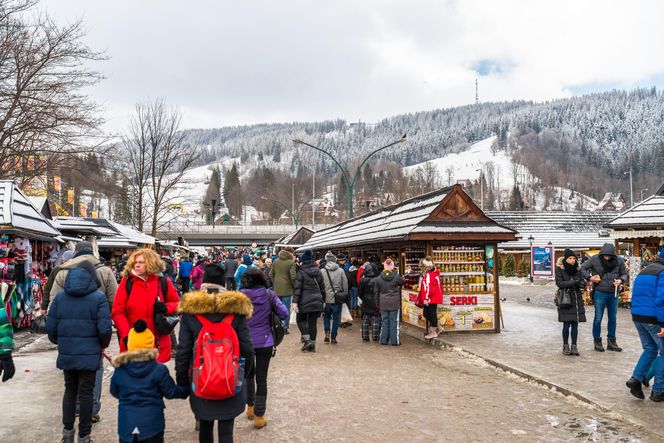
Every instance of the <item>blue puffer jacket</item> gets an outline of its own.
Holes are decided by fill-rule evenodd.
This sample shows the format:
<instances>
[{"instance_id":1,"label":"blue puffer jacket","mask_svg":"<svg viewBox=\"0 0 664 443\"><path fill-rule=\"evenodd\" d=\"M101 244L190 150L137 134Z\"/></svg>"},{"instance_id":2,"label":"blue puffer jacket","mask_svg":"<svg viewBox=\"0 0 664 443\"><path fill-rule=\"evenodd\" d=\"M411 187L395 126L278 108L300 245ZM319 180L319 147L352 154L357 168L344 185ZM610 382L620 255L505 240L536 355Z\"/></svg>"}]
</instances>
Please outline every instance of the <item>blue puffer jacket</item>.
<instances>
[{"instance_id":1,"label":"blue puffer jacket","mask_svg":"<svg viewBox=\"0 0 664 443\"><path fill-rule=\"evenodd\" d=\"M658 257L654 262L642 270L635 280L632 290L632 297L631 310L633 321L664 326L664 258Z\"/></svg>"},{"instance_id":2,"label":"blue puffer jacket","mask_svg":"<svg viewBox=\"0 0 664 443\"><path fill-rule=\"evenodd\" d=\"M169 373L167 367L163 364L156 362L157 349L143 349L122 353L113 358L113 366L116 368L111 379L110 391L113 396L119 399L118 420L118 433L121 441L133 441L135 436L142 441L154 436L164 431L165 427L164 410L165 406L163 398L186 398L190 389L186 386L177 386Z\"/></svg>"},{"instance_id":3,"label":"blue puffer jacket","mask_svg":"<svg viewBox=\"0 0 664 443\"><path fill-rule=\"evenodd\" d=\"M111 339L112 327L109 304L105 295L98 290L98 281L85 269L76 267L70 270L65 281L64 291L59 292L49 307L46 328L50 341L58 345L58 355L56 365L60 370L82 370L95 371L99 368L101 350L109 345Z\"/></svg>"}]
</instances>

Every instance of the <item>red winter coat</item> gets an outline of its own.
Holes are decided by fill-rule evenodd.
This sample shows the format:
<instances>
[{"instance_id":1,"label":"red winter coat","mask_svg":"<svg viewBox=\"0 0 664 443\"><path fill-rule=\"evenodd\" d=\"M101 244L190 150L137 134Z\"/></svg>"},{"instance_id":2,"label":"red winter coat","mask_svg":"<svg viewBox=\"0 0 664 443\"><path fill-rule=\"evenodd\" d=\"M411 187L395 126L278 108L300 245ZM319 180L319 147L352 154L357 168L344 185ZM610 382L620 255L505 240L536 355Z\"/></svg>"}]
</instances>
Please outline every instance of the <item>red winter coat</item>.
<instances>
[{"instance_id":1,"label":"red winter coat","mask_svg":"<svg viewBox=\"0 0 664 443\"><path fill-rule=\"evenodd\" d=\"M159 275L151 275L145 280L133 275L132 280L132 290L128 299L126 291L126 276L120 283L113 303L112 318L120 338L120 352L127 351L123 338L127 337L136 320L141 319L146 321L149 329L155 336L155 343L159 351L157 361L163 363L170 360L172 347L170 335L158 336L154 326L154 303L160 290ZM176 314L179 302L179 296L171 281L167 277L168 290L165 299L168 314Z\"/></svg>"},{"instance_id":2,"label":"red winter coat","mask_svg":"<svg viewBox=\"0 0 664 443\"><path fill-rule=\"evenodd\" d=\"M439 276L439 271L435 269L424 274L420 283L420 297L423 303L434 304L443 304L443 297L442 288Z\"/></svg>"}]
</instances>

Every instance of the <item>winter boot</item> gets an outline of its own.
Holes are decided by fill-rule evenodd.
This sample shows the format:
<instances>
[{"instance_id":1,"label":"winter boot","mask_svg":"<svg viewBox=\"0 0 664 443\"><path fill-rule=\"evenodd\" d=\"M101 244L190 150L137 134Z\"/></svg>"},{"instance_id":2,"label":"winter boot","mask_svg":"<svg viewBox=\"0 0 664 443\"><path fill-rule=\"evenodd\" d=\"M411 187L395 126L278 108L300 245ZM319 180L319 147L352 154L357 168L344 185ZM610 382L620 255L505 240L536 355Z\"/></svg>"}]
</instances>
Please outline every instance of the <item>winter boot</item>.
<instances>
[{"instance_id":1,"label":"winter boot","mask_svg":"<svg viewBox=\"0 0 664 443\"><path fill-rule=\"evenodd\" d=\"M247 406L246 411L246 413L247 419L252 420L255 418L254 410L254 406Z\"/></svg>"},{"instance_id":2,"label":"winter boot","mask_svg":"<svg viewBox=\"0 0 664 443\"><path fill-rule=\"evenodd\" d=\"M650 399L651 401L658 402L664 402L664 393L660 392L651 392Z\"/></svg>"},{"instance_id":3,"label":"winter boot","mask_svg":"<svg viewBox=\"0 0 664 443\"><path fill-rule=\"evenodd\" d=\"M594 349L599 352L604 352L605 350L602 344L602 339L598 339L594 340Z\"/></svg>"},{"instance_id":4,"label":"winter boot","mask_svg":"<svg viewBox=\"0 0 664 443\"><path fill-rule=\"evenodd\" d=\"M307 340L302 348L302 352L315 352L315 341L311 340Z\"/></svg>"},{"instance_id":5,"label":"winter boot","mask_svg":"<svg viewBox=\"0 0 664 443\"><path fill-rule=\"evenodd\" d=\"M331 344L337 344L337 339L333 337L332 339L331 337Z\"/></svg>"},{"instance_id":6,"label":"winter boot","mask_svg":"<svg viewBox=\"0 0 664 443\"><path fill-rule=\"evenodd\" d=\"M610 338L608 339L607 350L611 351L620 352L622 351L622 348L618 346L616 339L617 338Z\"/></svg>"},{"instance_id":7,"label":"winter boot","mask_svg":"<svg viewBox=\"0 0 664 443\"><path fill-rule=\"evenodd\" d=\"M74 443L75 441L75 428L73 428L70 430L63 429L62 440L63 443Z\"/></svg>"},{"instance_id":8,"label":"winter boot","mask_svg":"<svg viewBox=\"0 0 664 443\"><path fill-rule=\"evenodd\" d=\"M562 350L563 355L572 355L569 344L564 344L563 347L563 352Z\"/></svg>"},{"instance_id":9,"label":"winter boot","mask_svg":"<svg viewBox=\"0 0 664 443\"><path fill-rule=\"evenodd\" d=\"M78 443L93 443L92 439L91 441L91 436L90 434L86 435L88 436L82 437L79 435L78 439Z\"/></svg>"},{"instance_id":10,"label":"winter boot","mask_svg":"<svg viewBox=\"0 0 664 443\"><path fill-rule=\"evenodd\" d=\"M331 342L330 341L330 332L328 331L326 331L325 334L324 342L327 343Z\"/></svg>"},{"instance_id":11,"label":"winter boot","mask_svg":"<svg viewBox=\"0 0 664 443\"><path fill-rule=\"evenodd\" d=\"M310 339L310 335L303 335L301 341L303 344L301 351L304 352L307 350L308 344L311 340Z\"/></svg>"},{"instance_id":12,"label":"winter boot","mask_svg":"<svg viewBox=\"0 0 664 443\"><path fill-rule=\"evenodd\" d=\"M630 393L635 397L641 399L645 399L645 396L642 389L641 383L642 382L635 378L636 377L632 377L626 382L626 386L630 389Z\"/></svg>"},{"instance_id":13,"label":"winter boot","mask_svg":"<svg viewBox=\"0 0 664 443\"><path fill-rule=\"evenodd\" d=\"M429 333L427 335L426 334L424 338L428 340L437 337L437 328L431 327L429 327L428 330Z\"/></svg>"},{"instance_id":14,"label":"winter boot","mask_svg":"<svg viewBox=\"0 0 664 443\"><path fill-rule=\"evenodd\" d=\"M254 422L254 426L256 429L260 429L266 426L268 422L266 416L256 416Z\"/></svg>"},{"instance_id":15,"label":"winter boot","mask_svg":"<svg viewBox=\"0 0 664 443\"><path fill-rule=\"evenodd\" d=\"M571 348L571 355L575 356L579 356L580 355L578 351L577 345L572 345Z\"/></svg>"}]
</instances>

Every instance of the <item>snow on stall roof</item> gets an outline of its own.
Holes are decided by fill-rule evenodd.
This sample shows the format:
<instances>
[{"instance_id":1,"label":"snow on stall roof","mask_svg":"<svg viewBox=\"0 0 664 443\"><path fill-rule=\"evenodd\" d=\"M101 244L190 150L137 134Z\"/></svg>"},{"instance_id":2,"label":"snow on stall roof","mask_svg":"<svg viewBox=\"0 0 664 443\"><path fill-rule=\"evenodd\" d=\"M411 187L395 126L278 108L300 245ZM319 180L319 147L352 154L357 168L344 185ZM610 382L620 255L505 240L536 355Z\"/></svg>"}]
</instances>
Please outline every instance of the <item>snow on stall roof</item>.
<instances>
[{"instance_id":1,"label":"snow on stall roof","mask_svg":"<svg viewBox=\"0 0 664 443\"><path fill-rule=\"evenodd\" d=\"M99 219L79 217L55 217L53 222L60 230L64 231L73 232L77 234L94 235L104 237L116 237L120 232L108 221L104 219Z\"/></svg>"},{"instance_id":2,"label":"snow on stall roof","mask_svg":"<svg viewBox=\"0 0 664 443\"><path fill-rule=\"evenodd\" d=\"M611 228L618 229L632 226L636 227L643 226L641 227L651 226L664 227L664 195L656 194L648 198L623 212L608 222L607 226Z\"/></svg>"},{"instance_id":3,"label":"snow on stall roof","mask_svg":"<svg viewBox=\"0 0 664 443\"><path fill-rule=\"evenodd\" d=\"M23 193L13 181L9 180L0 180L0 225L4 226L9 229L13 229L50 237L55 237L60 234L50 221L45 218L41 213Z\"/></svg>"}]
</instances>

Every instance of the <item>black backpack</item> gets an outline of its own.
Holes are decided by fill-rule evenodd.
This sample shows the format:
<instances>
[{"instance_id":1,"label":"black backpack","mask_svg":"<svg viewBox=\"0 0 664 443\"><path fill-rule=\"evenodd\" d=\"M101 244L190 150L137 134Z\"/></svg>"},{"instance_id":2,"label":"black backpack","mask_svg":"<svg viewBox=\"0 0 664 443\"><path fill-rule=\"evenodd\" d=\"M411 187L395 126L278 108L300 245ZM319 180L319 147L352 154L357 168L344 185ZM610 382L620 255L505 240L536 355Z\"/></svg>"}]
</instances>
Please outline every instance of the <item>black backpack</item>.
<instances>
[{"instance_id":1,"label":"black backpack","mask_svg":"<svg viewBox=\"0 0 664 443\"><path fill-rule=\"evenodd\" d=\"M172 332L179 321L179 316L176 314L169 314L155 313L153 319L156 331L161 335L168 335ZM164 303L165 303L168 290L168 284L167 277L163 275L159 275L159 282ZM127 294L127 301L129 298L133 285L133 279L130 273L128 274L126 279L125 290ZM156 302L159 298L159 293L155 301Z\"/></svg>"}]
</instances>

